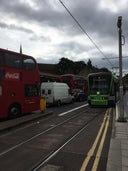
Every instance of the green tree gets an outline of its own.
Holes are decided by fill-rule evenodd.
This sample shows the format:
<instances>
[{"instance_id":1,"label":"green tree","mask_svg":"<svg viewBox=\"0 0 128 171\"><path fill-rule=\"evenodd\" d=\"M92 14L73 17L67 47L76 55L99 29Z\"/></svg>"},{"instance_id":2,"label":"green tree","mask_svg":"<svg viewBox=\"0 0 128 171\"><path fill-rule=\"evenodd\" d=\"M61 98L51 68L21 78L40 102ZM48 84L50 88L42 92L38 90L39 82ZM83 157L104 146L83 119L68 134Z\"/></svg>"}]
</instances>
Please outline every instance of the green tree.
<instances>
[{"instance_id":1,"label":"green tree","mask_svg":"<svg viewBox=\"0 0 128 171\"><path fill-rule=\"evenodd\" d=\"M86 69L86 65L84 61L77 61L79 62L74 62L74 66L73 71L74 69L74 74L79 74L82 70Z\"/></svg>"},{"instance_id":2,"label":"green tree","mask_svg":"<svg viewBox=\"0 0 128 171\"><path fill-rule=\"evenodd\" d=\"M90 59L89 59L87 63L88 68L92 68L92 63Z\"/></svg>"},{"instance_id":3,"label":"green tree","mask_svg":"<svg viewBox=\"0 0 128 171\"><path fill-rule=\"evenodd\" d=\"M62 57L57 65L57 69L59 74L73 73L73 70L74 62L64 57Z\"/></svg>"}]
</instances>

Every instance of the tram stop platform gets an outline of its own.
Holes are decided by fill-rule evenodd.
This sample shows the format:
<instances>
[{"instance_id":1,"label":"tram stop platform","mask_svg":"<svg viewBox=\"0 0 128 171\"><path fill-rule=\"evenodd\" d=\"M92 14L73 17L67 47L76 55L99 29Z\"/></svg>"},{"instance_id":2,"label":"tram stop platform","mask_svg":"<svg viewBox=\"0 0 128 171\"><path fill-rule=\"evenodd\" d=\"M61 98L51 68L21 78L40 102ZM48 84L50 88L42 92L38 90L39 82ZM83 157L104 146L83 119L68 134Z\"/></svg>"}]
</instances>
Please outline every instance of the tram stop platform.
<instances>
[{"instance_id":1,"label":"tram stop platform","mask_svg":"<svg viewBox=\"0 0 128 171\"><path fill-rule=\"evenodd\" d=\"M113 124L112 136L110 141L110 145L108 157L107 167L106 171L128 171L128 91L127 91L124 96L124 117L126 120L126 122L119 122L118 120L119 116L118 109L119 111L119 106L117 106L116 115L114 119Z\"/></svg>"}]
</instances>

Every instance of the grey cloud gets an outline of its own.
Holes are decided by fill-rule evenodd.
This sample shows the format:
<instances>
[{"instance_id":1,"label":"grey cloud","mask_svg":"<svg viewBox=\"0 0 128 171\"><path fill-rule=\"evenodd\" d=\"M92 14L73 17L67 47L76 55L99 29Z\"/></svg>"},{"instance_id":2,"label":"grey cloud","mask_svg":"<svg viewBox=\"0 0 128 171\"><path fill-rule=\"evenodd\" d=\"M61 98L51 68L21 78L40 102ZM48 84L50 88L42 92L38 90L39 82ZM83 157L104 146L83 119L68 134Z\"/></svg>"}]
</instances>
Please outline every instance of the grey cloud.
<instances>
[{"instance_id":1,"label":"grey cloud","mask_svg":"<svg viewBox=\"0 0 128 171\"><path fill-rule=\"evenodd\" d=\"M19 1L10 1L6 3L7 2L2 0L2 2L1 6L4 12L9 15L13 16L15 19L15 17L20 20L27 20L33 22L39 22L39 24L43 25L47 25L58 28L66 32L70 35L75 34L82 34L82 33L78 26L73 20L60 3L57 1L56 5L61 10L56 10L51 2L52 1L45 1L47 0L39 1L35 1L33 2L37 2L38 10L36 10L32 8L26 3L22 3ZM100 36L105 35L109 35L109 33L112 37L115 28L115 24L114 21L116 18L115 16L111 16L114 14L108 13L108 11L103 11L98 8L98 5L97 0L80 0L82 1L76 0L74 4L74 1L70 1L70 3L65 2L68 8L74 16L80 23L85 30L90 33L90 34L94 32L98 34ZM55 0L54 3L56 2Z\"/></svg>"},{"instance_id":2,"label":"grey cloud","mask_svg":"<svg viewBox=\"0 0 128 171\"><path fill-rule=\"evenodd\" d=\"M14 30L23 31L27 33L32 33L34 32L30 29L24 27L13 25L15 24L8 24L0 22L0 27L3 28Z\"/></svg>"},{"instance_id":3,"label":"grey cloud","mask_svg":"<svg viewBox=\"0 0 128 171\"><path fill-rule=\"evenodd\" d=\"M15 19L15 18L20 21L25 21L34 23L39 25L42 27L49 26L60 30L66 34L70 38L72 38L72 41L66 42L63 40L64 42L56 46L56 50L59 55L64 53L67 50L72 51L78 55L85 51L90 51L94 49L97 51L93 57L94 63L98 66L98 63L105 67L107 62L103 61L101 55L95 48L93 44L92 45L91 50L88 46L88 42L87 37L81 30L72 18L67 12L64 8L59 2L58 0L32 0L38 8L37 10L30 6L28 4L18 0L8 1L4 0L0 0L1 8L1 16L6 16ZM120 7L118 13L114 13L106 9L102 9L98 6L100 1L94 0L62 0L66 6L81 25L94 41L101 48L107 46L112 46L117 44L118 40L117 19L119 15L123 15L123 23L122 27L123 29L123 33L127 39L128 38L127 32L128 28L128 24L127 15L128 4L124 7L123 11ZM15 29L29 33L33 33L33 31L28 28L13 25L9 25L6 23L0 23L0 27L4 28ZM38 37L35 33L29 37L31 40L35 41L39 39L43 41L50 42L51 38L47 38L43 35ZM75 42L73 39L73 36L81 36L87 38L83 40L85 44ZM118 45L117 48L111 52L106 52L105 55L109 57L110 55L117 56L118 52ZM119 5L119 1L112 0L111 2L118 3ZM117 61L116 60L111 62L116 65ZM97 59L94 59L96 56L101 56ZM113 54L115 50L115 55ZM126 45L127 41L126 39Z\"/></svg>"},{"instance_id":4,"label":"grey cloud","mask_svg":"<svg viewBox=\"0 0 128 171\"><path fill-rule=\"evenodd\" d=\"M40 36L39 36L35 34L33 34L30 38L31 41L42 41L46 43L51 41L50 37Z\"/></svg>"},{"instance_id":5,"label":"grey cloud","mask_svg":"<svg viewBox=\"0 0 128 171\"><path fill-rule=\"evenodd\" d=\"M64 54L66 50L67 51L71 51L77 54L79 54L84 51L87 51L88 50L86 46L84 46L81 42L81 44L77 42L73 41L68 41L70 42L65 42L58 45L58 53L61 54L59 53Z\"/></svg>"}]
</instances>

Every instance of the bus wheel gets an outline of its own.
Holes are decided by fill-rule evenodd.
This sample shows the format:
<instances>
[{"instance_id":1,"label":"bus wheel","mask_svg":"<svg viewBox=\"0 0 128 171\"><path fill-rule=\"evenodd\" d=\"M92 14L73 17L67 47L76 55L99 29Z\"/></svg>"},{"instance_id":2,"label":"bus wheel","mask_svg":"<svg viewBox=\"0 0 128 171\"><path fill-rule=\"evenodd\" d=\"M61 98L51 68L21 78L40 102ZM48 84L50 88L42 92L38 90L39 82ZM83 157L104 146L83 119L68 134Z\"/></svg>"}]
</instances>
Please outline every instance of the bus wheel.
<instances>
[{"instance_id":1,"label":"bus wheel","mask_svg":"<svg viewBox=\"0 0 128 171\"><path fill-rule=\"evenodd\" d=\"M21 109L19 105L17 104L12 104L9 108L8 116L11 118L13 118L19 116L21 113Z\"/></svg>"}]
</instances>

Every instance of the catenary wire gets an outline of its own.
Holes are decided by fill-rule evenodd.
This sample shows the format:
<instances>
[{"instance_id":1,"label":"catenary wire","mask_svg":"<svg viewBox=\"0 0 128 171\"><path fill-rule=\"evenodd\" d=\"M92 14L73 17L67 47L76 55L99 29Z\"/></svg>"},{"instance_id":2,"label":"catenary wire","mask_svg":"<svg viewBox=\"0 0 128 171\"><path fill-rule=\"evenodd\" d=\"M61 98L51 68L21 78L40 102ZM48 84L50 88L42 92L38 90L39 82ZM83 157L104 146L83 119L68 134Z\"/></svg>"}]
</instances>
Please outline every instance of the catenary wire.
<instances>
[{"instance_id":1,"label":"catenary wire","mask_svg":"<svg viewBox=\"0 0 128 171\"><path fill-rule=\"evenodd\" d=\"M101 56L104 56L104 57L109 63L109 65L110 63L112 67L114 67L112 63L110 61L108 57L105 56L107 55L105 55L104 54L98 46L94 41L89 35L87 32L86 30L85 32L85 30L79 22L72 14L69 10L64 4L61 0L59 0L59 1L69 14L77 24L83 32L89 39L94 45L98 51L103 55Z\"/></svg>"}]
</instances>

